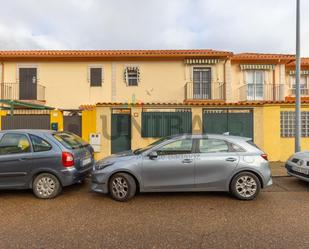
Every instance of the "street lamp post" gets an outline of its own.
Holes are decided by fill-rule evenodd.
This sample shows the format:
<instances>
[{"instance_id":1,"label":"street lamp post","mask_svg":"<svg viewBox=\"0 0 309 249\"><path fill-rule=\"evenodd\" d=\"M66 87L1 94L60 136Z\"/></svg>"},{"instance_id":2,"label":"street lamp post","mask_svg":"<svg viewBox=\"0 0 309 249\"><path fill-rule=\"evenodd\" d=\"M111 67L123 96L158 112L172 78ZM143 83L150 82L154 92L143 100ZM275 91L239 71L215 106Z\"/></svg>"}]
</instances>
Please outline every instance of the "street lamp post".
<instances>
[{"instance_id":1,"label":"street lamp post","mask_svg":"<svg viewBox=\"0 0 309 249\"><path fill-rule=\"evenodd\" d=\"M295 0L297 1L296 12L296 71L295 78L296 82L295 91L295 104L296 102L295 109L295 152L297 152L301 151L301 102L300 81L300 67L301 63L300 52L300 0Z\"/></svg>"}]
</instances>

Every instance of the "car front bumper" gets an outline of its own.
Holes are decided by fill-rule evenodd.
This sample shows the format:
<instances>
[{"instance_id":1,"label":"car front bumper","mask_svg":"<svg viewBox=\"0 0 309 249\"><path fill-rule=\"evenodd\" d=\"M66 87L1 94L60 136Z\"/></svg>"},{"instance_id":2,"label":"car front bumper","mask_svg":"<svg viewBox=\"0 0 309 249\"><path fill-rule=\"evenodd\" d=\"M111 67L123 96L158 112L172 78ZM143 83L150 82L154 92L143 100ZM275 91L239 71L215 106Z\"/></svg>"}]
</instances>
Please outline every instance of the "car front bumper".
<instances>
[{"instance_id":1,"label":"car front bumper","mask_svg":"<svg viewBox=\"0 0 309 249\"><path fill-rule=\"evenodd\" d=\"M99 171L93 171L91 174L91 190L95 192L107 194L105 193L108 193L108 175Z\"/></svg>"},{"instance_id":2,"label":"car front bumper","mask_svg":"<svg viewBox=\"0 0 309 249\"><path fill-rule=\"evenodd\" d=\"M309 175L304 174L299 172L297 172L292 169L292 164L291 166L288 162L287 164L286 162L285 167L287 170L288 175L293 176L304 181L309 182Z\"/></svg>"}]
</instances>

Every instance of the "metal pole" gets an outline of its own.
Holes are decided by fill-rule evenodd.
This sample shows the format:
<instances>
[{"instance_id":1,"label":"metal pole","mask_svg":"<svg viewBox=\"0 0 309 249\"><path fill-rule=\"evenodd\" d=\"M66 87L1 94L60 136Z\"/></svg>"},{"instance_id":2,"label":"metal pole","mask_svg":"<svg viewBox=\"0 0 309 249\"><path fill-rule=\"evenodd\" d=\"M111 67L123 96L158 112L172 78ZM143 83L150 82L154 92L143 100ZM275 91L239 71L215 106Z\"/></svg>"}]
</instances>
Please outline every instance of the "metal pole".
<instances>
[{"instance_id":1,"label":"metal pole","mask_svg":"<svg viewBox=\"0 0 309 249\"><path fill-rule=\"evenodd\" d=\"M297 152L301 151L301 102L300 81L300 65L301 61L300 54L300 0L297 0L296 15L296 73L295 77L296 81L295 94L296 99L295 100L296 105L295 108L295 152Z\"/></svg>"}]
</instances>

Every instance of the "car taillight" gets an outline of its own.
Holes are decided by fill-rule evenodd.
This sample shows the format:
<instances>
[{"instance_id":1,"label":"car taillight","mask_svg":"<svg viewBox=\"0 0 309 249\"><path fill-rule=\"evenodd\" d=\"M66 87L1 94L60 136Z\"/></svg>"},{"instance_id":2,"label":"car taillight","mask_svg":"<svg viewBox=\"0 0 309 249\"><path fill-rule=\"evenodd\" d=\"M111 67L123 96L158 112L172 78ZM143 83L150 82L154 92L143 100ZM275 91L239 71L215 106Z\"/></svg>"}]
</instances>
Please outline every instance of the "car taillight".
<instances>
[{"instance_id":1,"label":"car taillight","mask_svg":"<svg viewBox=\"0 0 309 249\"><path fill-rule=\"evenodd\" d=\"M268 161L268 157L267 154L261 154L261 157L267 161Z\"/></svg>"},{"instance_id":2,"label":"car taillight","mask_svg":"<svg viewBox=\"0 0 309 249\"><path fill-rule=\"evenodd\" d=\"M62 152L62 163L64 167L69 167L74 166L74 157L71 153L67 152Z\"/></svg>"}]
</instances>

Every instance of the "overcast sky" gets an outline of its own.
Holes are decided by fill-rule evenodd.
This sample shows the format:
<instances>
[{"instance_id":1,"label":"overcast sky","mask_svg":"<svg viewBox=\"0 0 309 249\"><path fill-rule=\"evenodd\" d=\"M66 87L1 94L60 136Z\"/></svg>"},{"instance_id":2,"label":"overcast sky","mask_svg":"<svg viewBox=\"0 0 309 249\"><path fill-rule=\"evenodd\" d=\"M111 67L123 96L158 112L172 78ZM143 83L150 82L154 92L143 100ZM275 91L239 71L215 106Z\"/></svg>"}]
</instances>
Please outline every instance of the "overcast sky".
<instances>
[{"instance_id":1,"label":"overcast sky","mask_svg":"<svg viewBox=\"0 0 309 249\"><path fill-rule=\"evenodd\" d=\"M0 50L23 49L163 49L208 48L238 52L259 52L294 53L295 41L295 0L0 0L1 4L0 25ZM309 56L309 10L309 0L302 0L302 56Z\"/></svg>"}]
</instances>

